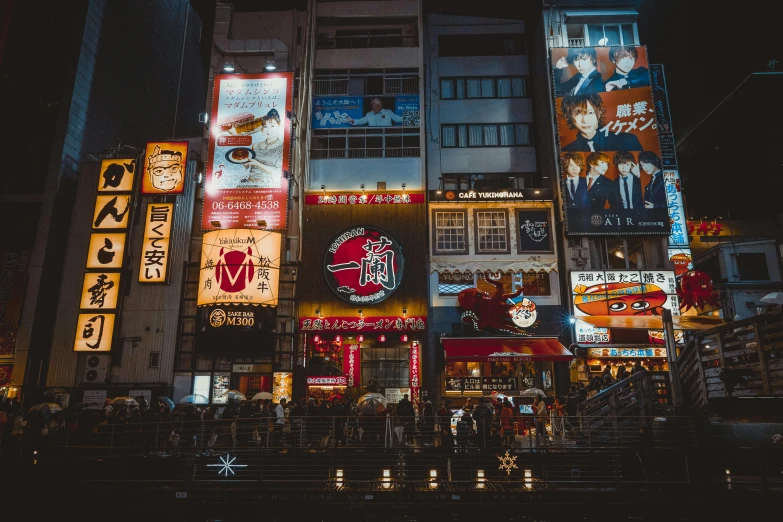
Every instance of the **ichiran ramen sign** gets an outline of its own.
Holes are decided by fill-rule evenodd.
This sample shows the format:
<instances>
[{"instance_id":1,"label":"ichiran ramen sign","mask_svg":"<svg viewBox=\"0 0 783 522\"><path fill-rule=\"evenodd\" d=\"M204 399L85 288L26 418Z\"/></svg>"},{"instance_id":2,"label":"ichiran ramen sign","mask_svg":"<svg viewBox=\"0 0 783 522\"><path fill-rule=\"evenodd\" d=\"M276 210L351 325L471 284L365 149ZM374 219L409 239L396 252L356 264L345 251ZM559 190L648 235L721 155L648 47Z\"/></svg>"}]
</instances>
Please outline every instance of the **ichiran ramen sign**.
<instances>
[{"instance_id":1,"label":"ichiran ramen sign","mask_svg":"<svg viewBox=\"0 0 783 522\"><path fill-rule=\"evenodd\" d=\"M348 229L334 239L327 250L324 263L325 274L328 285L341 299L354 304L374 304L382 301L390 296L400 284L403 274L403 258L401 248L397 242L386 232L373 227L364 226Z\"/></svg>"}]
</instances>

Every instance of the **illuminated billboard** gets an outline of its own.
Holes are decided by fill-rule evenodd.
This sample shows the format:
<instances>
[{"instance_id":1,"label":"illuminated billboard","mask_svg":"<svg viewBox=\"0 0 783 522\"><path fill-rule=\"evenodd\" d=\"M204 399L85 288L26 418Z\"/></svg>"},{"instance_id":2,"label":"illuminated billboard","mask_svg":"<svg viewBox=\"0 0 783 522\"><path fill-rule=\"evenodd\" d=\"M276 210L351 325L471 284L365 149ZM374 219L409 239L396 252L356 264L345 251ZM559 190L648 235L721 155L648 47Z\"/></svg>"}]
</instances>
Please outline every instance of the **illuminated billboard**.
<instances>
[{"instance_id":1,"label":"illuminated billboard","mask_svg":"<svg viewBox=\"0 0 783 522\"><path fill-rule=\"evenodd\" d=\"M667 235L670 230L664 179L653 99L650 84L646 48L637 46L591 48L553 48L551 52L561 164L561 193L566 219L566 233L572 235L601 235L628 234Z\"/></svg>"},{"instance_id":2,"label":"illuminated billboard","mask_svg":"<svg viewBox=\"0 0 783 522\"><path fill-rule=\"evenodd\" d=\"M95 312L93 313L83 313L78 315L77 327L74 344L74 352L108 352L111 350L115 319L116 315L113 313L107 313Z\"/></svg>"},{"instance_id":3,"label":"illuminated billboard","mask_svg":"<svg viewBox=\"0 0 783 522\"><path fill-rule=\"evenodd\" d=\"M210 140L205 181L205 190L202 215L202 230L257 227L259 221L265 221L268 230L285 230L288 192L288 180L285 174L289 171L291 126L289 116L292 105L293 73L272 73L268 74L249 74L215 75L210 126Z\"/></svg>"},{"instance_id":4,"label":"illuminated billboard","mask_svg":"<svg viewBox=\"0 0 783 522\"><path fill-rule=\"evenodd\" d=\"M167 281L170 253L170 238L174 208L174 203L148 203L146 211L144 225L144 235L142 245L138 279L138 283L163 283Z\"/></svg>"},{"instance_id":5,"label":"illuminated billboard","mask_svg":"<svg viewBox=\"0 0 783 522\"><path fill-rule=\"evenodd\" d=\"M336 96L314 97L312 109L312 129L345 128L357 126L376 127L403 126L419 127L420 123L419 94L412 95L388 96Z\"/></svg>"},{"instance_id":6,"label":"illuminated billboard","mask_svg":"<svg viewBox=\"0 0 783 522\"><path fill-rule=\"evenodd\" d=\"M673 271L649 271L608 270L604 271L572 271L570 275L573 310L576 317L611 316L662 315L662 309L669 309L673 315L679 315L679 302L676 290L676 279Z\"/></svg>"},{"instance_id":7,"label":"illuminated billboard","mask_svg":"<svg viewBox=\"0 0 783 522\"><path fill-rule=\"evenodd\" d=\"M100 173L98 187L98 192L129 192L133 190L136 167L136 158L120 158L118 159L105 159L101 161Z\"/></svg>"},{"instance_id":8,"label":"illuminated billboard","mask_svg":"<svg viewBox=\"0 0 783 522\"><path fill-rule=\"evenodd\" d=\"M157 195L181 194L184 190L188 149L188 142L155 142L147 143L141 189L142 194Z\"/></svg>"},{"instance_id":9,"label":"illuminated billboard","mask_svg":"<svg viewBox=\"0 0 783 522\"><path fill-rule=\"evenodd\" d=\"M240 229L230 229L205 233L203 237L199 282L199 290L197 302L199 306L231 303L277 307L278 295L281 242L281 233L260 230Z\"/></svg>"}]
</instances>

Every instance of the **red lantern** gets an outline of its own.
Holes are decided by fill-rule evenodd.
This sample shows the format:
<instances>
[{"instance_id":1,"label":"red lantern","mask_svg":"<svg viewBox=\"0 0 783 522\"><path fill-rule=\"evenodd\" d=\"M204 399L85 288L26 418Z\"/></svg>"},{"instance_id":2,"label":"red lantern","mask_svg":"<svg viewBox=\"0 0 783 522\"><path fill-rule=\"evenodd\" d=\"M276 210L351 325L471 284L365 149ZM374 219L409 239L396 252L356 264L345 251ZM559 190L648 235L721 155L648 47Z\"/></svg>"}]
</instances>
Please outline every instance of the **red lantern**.
<instances>
[{"instance_id":1,"label":"red lantern","mask_svg":"<svg viewBox=\"0 0 783 522\"><path fill-rule=\"evenodd\" d=\"M379 335L378 340L380 343L386 342L386 336L384 335Z\"/></svg>"},{"instance_id":2,"label":"red lantern","mask_svg":"<svg viewBox=\"0 0 783 522\"><path fill-rule=\"evenodd\" d=\"M335 339L335 342L339 343L343 340L342 339L341 335L336 335L334 341Z\"/></svg>"},{"instance_id":3,"label":"red lantern","mask_svg":"<svg viewBox=\"0 0 783 522\"><path fill-rule=\"evenodd\" d=\"M358 335L357 337L357 341L361 343L362 342L364 341L364 336L362 335Z\"/></svg>"},{"instance_id":4,"label":"red lantern","mask_svg":"<svg viewBox=\"0 0 783 522\"><path fill-rule=\"evenodd\" d=\"M321 339L320 340L320 336L316 335L313 338L313 342L315 343L319 343Z\"/></svg>"},{"instance_id":5,"label":"red lantern","mask_svg":"<svg viewBox=\"0 0 783 522\"><path fill-rule=\"evenodd\" d=\"M406 334L402 334L404 335L401 335L400 340L403 342L407 342L408 340L408 336Z\"/></svg>"}]
</instances>

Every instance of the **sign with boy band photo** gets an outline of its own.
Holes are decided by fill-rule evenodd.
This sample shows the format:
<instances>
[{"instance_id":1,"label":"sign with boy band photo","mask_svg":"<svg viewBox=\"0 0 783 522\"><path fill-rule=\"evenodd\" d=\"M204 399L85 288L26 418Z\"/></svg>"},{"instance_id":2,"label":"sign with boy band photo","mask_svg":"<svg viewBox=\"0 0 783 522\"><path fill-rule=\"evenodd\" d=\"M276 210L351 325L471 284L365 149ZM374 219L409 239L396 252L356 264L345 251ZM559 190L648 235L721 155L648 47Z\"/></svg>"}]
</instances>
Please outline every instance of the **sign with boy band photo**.
<instances>
[{"instance_id":1,"label":"sign with boy band photo","mask_svg":"<svg viewBox=\"0 0 783 522\"><path fill-rule=\"evenodd\" d=\"M561 193L566 219L566 230L569 235L606 235L629 234L668 235L670 227L655 110L650 83L646 48L641 46L614 46L610 47L553 48L551 52L561 164Z\"/></svg>"}]
</instances>

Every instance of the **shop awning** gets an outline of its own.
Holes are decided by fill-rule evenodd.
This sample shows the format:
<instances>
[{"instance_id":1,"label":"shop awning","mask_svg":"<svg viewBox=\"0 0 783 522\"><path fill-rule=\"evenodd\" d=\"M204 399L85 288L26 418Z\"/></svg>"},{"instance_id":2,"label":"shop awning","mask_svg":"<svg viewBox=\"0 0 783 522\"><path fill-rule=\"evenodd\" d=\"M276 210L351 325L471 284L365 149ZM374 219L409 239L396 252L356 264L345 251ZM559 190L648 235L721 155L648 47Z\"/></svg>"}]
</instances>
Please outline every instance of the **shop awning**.
<instances>
[{"instance_id":1,"label":"shop awning","mask_svg":"<svg viewBox=\"0 0 783 522\"><path fill-rule=\"evenodd\" d=\"M575 357L555 338L442 338L447 361L569 361Z\"/></svg>"}]
</instances>

